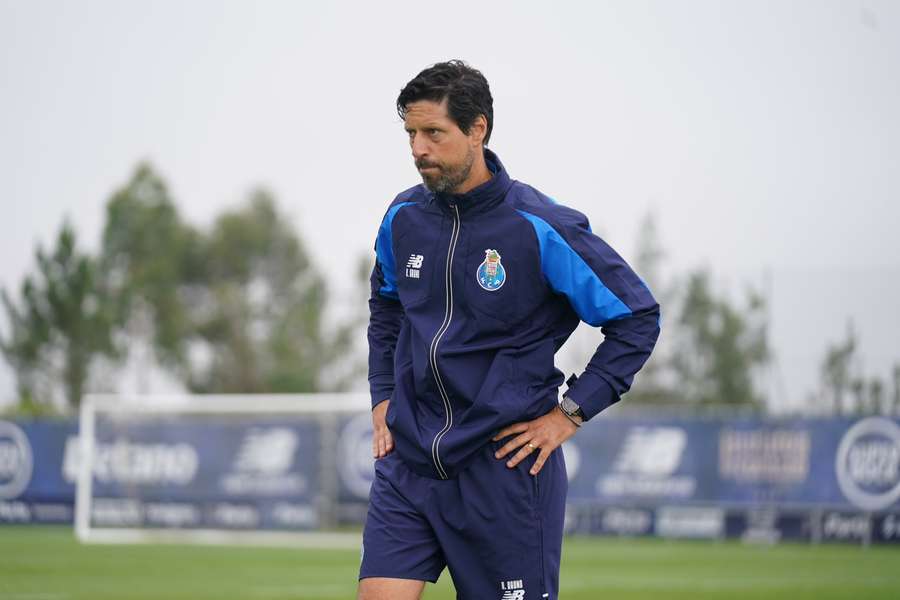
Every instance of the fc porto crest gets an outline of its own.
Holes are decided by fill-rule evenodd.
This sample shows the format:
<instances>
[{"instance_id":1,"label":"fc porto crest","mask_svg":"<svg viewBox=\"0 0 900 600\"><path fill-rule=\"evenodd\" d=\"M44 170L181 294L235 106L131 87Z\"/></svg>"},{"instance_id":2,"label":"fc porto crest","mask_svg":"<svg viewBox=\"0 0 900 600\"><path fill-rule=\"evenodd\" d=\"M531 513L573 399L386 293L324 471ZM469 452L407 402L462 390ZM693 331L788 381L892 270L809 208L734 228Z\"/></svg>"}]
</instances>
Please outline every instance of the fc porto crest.
<instances>
[{"instance_id":1,"label":"fc porto crest","mask_svg":"<svg viewBox=\"0 0 900 600\"><path fill-rule=\"evenodd\" d=\"M506 280L506 273L505 269L501 263L501 256L495 249L485 249L485 260L481 263L476 272L476 278L479 285L484 289L488 291L495 291L502 287Z\"/></svg>"}]
</instances>

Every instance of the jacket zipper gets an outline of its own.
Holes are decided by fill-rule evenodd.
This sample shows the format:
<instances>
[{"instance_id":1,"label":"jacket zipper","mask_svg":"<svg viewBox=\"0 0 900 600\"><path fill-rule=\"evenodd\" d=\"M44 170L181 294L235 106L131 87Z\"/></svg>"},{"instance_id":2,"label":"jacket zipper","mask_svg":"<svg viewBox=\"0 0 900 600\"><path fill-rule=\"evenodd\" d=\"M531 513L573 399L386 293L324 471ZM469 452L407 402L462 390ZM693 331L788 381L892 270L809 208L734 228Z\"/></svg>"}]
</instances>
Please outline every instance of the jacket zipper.
<instances>
[{"instance_id":1,"label":"jacket zipper","mask_svg":"<svg viewBox=\"0 0 900 600\"><path fill-rule=\"evenodd\" d=\"M443 479L449 479L439 457L439 445L442 438L452 426L452 413L449 399L437 366L437 349L440 340L449 327L452 318L453 306L453 297L451 269L460 228L460 221L458 208L455 203L451 203L454 213L453 228L447 258L445 273L446 304L444 321L432 340L430 348L430 362L435 381L446 411L445 424L441 431L434 437L432 445L432 458L439 476Z\"/></svg>"}]
</instances>

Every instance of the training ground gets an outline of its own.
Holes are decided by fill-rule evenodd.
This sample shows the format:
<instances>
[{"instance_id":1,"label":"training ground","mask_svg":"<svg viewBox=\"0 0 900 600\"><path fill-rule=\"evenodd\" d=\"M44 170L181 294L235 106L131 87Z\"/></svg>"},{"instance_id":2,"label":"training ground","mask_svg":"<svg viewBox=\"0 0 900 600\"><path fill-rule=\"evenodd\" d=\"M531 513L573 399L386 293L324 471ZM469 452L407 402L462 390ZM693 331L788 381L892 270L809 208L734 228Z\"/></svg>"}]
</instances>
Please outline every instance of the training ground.
<instances>
[{"instance_id":1,"label":"training ground","mask_svg":"<svg viewBox=\"0 0 900 600\"><path fill-rule=\"evenodd\" d=\"M139 545L79 545L69 527L33 526L0 526L0 600L157 600L351 599L355 597L358 550L313 550L234 547ZM560 599L571 600L675 598L696 600L705 598L876 599L900 598L900 549L833 544L822 545L790 544L755 546L733 541L712 542L570 537L564 543ZM436 585L427 585L424 598L430 600L456 598L446 570Z\"/></svg>"}]
</instances>

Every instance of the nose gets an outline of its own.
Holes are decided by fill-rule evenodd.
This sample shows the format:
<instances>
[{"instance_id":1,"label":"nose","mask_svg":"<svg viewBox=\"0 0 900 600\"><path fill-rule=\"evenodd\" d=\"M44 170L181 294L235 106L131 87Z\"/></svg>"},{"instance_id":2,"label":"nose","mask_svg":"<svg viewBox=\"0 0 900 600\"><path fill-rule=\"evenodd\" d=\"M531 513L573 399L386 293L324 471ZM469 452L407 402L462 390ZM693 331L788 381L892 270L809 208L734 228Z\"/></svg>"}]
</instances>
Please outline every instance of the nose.
<instances>
[{"instance_id":1,"label":"nose","mask_svg":"<svg viewBox=\"0 0 900 600\"><path fill-rule=\"evenodd\" d=\"M428 156L430 147L427 140L424 136L414 135L410 141L412 152L414 159L418 160L424 157Z\"/></svg>"}]
</instances>

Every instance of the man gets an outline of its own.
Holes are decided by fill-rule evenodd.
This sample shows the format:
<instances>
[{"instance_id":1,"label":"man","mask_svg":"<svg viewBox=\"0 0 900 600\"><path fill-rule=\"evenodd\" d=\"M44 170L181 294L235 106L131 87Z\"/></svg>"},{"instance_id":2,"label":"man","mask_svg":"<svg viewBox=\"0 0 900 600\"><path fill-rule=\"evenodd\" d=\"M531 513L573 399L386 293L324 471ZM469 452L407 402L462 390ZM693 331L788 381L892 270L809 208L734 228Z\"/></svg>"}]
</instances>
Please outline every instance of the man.
<instances>
[{"instance_id":1,"label":"man","mask_svg":"<svg viewBox=\"0 0 900 600\"><path fill-rule=\"evenodd\" d=\"M610 247L592 233L585 216L510 178L496 154L486 148L493 126L492 97L484 75L458 60L424 69L401 90L397 104L423 184L402 192L388 207L376 238L368 336L376 470L364 532L358 599L367 600L417 600L426 581L435 582L446 565L461 600L557 599L567 478L560 445L585 422L621 398L652 351L659 333L659 306L644 283ZM554 355L581 320L603 328L604 338L582 375L570 378L562 403L557 401L564 374L554 367Z\"/></svg>"}]
</instances>

